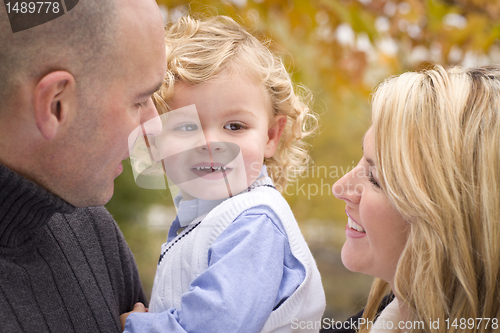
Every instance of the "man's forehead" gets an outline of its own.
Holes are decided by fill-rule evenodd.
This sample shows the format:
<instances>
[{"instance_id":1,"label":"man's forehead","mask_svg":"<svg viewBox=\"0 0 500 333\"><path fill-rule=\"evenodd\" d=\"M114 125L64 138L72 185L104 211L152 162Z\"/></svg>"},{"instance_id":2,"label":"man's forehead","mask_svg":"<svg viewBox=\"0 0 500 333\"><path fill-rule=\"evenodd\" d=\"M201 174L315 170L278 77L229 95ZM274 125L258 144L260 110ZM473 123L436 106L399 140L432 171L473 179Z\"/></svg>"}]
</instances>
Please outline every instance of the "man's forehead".
<instances>
[{"instance_id":1,"label":"man's forehead","mask_svg":"<svg viewBox=\"0 0 500 333\"><path fill-rule=\"evenodd\" d=\"M160 88L163 81L166 69L165 41L164 34L163 22L156 3L149 0L141 0L136 2L128 2L126 8L122 8L119 20L119 30L116 35L116 63L120 65L121 77L133 98L149 97ZM142 3L147 4L146 8L141 7Z\"/></svg>"}]
</instances>

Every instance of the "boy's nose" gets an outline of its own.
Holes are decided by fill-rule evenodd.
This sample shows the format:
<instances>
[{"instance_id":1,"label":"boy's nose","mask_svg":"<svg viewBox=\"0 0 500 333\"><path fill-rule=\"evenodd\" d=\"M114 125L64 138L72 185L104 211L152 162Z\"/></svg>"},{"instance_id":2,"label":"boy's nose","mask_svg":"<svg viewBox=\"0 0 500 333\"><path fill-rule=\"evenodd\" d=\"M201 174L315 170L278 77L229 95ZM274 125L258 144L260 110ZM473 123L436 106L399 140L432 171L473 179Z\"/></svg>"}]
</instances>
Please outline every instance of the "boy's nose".
<instances>
[{"instance_id":1,"label":"boy's nose","mask_svg":"<svg viewBox=\"0 0 500 333\"><path fill-rule=\"evenodd\" d=\"M359 183L356 174L358 168L355 168L346 174L340 179L332 185L332 192L334 196L338 199L357 204L360 200L363 192L363 185Z\"/></svg>"},{"instance_id":2,"label":"boy's nose","mask_svg":"<svg viewBox=\"0 0 500 333\"><path fill-rule=\"evenodd\" d=\"M226 146L227 143L223 142L211 142L207 141L206 144L198 146L198 150L199 152L203 152L218 153L223 152L227 149Z\"/></svg>"},{"instance_id":3,"label":"boy's nose","mask_svg":"<svg viewBox=\"0 0 500 333\"><path fill-rule=\"evenodd\" d=\"M220 152L226 150L227 143L225 142L207 142L207 144L209 148L212 152L216 152L214 151Z\"/></svg>"}]
</instances>

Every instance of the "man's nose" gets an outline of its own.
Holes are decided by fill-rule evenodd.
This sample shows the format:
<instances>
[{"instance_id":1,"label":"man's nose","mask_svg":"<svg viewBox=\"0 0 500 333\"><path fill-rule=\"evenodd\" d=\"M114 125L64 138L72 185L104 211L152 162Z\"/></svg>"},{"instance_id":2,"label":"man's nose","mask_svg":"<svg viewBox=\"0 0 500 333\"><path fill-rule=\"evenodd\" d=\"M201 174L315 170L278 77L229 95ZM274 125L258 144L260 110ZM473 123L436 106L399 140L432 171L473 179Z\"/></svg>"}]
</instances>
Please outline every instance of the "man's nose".
<instances>
[{"instance_id":1,"label":"man's nose","mask_svg":"<svg viewBox=\"0 0 500 333\"><path fill-rule=\"evenodd\" d=\"M140 120L141 124L155 117L158 117L159 115L157 110L153 102L151 97L148 101L146 106L141 109L141 118Z\"/></svg>"}]
</instances>

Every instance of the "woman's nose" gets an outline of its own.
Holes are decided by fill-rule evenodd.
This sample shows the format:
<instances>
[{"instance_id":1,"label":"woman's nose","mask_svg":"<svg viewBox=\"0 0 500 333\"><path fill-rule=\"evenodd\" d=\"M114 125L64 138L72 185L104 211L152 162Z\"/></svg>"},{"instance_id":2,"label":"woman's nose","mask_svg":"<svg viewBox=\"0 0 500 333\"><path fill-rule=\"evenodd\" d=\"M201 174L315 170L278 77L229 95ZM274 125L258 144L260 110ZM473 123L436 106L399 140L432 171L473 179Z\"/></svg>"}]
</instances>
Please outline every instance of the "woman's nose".
<instances>
[{"instance_id":1,"label":"woman's nose","mask_svg":"<svg viewBox=\"0 0 500 333\"><path fill-rule=\"evenodd\" d=\"M336 182L334 184L332 187L332 192L334 196L338 199L355 203L359 203L361 197L363 192L363 185L358 182L358 177L356 177L356 172L360 172L357 167L346 174Z\"/></svg>"}]
</instances>

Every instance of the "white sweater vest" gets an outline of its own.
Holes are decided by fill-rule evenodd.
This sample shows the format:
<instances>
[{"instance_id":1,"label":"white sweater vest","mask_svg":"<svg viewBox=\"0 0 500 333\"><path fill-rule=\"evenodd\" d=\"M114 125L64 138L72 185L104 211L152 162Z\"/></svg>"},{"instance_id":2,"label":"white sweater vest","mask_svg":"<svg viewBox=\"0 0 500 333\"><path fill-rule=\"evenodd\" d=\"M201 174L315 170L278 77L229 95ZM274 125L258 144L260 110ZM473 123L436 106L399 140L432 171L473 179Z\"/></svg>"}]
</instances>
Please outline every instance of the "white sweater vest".
<instances>
[{"instance_id":1,"label":"white sweater vest","mask_svg":"<svg viewBox=\"0 0 500 333\"><path fill-rule=\"evenodd\" d=\"M306 274L303 282L288 299L272 312L261 332L317 332L317 330L292 330L292 322L299 322L320 321L326 305L324 292L319 272L313 257L301 233L298 225L288 204L278 191L270 187L260 186L246 193L242 193L221 203L207 214L196 219L183 230L174 240L162 246L163 256L157 268L149 311L154 312L161 312L171 308L181 309L181 296L187 292L192 281L199 275L208 268L208 250L220 234L243 212L251 207L268 206L274 211L281 221L288 238L292 254L304 266Z\"/></svg>"}]
</instances>

